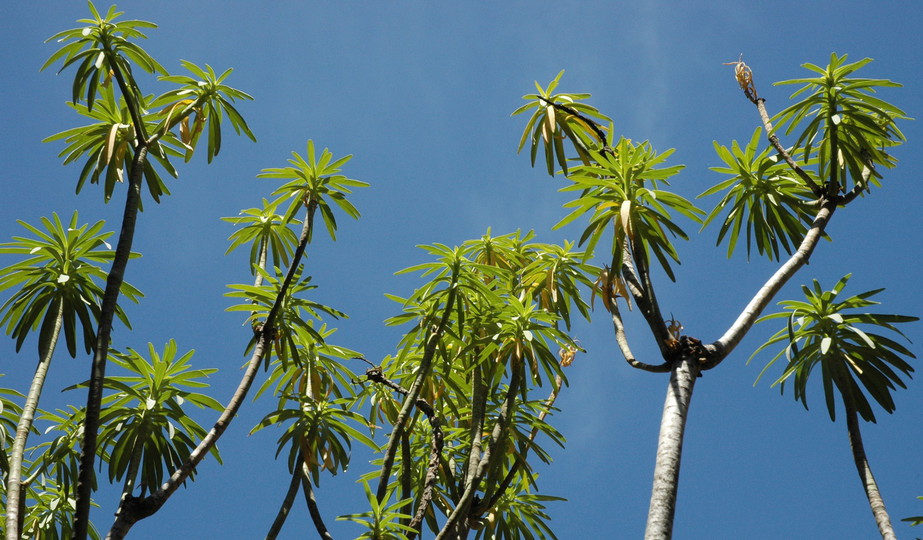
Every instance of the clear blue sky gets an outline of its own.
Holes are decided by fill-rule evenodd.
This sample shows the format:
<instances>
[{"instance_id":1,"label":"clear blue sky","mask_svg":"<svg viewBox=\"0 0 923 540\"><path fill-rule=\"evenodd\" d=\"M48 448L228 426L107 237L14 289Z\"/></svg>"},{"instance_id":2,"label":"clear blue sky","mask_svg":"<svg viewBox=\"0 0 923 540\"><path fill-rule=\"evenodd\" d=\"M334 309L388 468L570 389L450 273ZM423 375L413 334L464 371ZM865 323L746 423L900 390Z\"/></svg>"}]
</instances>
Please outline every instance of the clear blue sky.
<instances>
[{"instance_id":1,"label":"clear blue sky","mask_svg":"<svg viewBox=\"0 0 923 540\"><path fill-rule=\"evenodd\" d=\"M173 195L141 214L134 249L144 256L130 264L126 278L147 296L129 311L135 332L116 331L113 345L140 349L175 338L181 351L194 348L197 366L221 368L211 380L214 397L225 403L239 380L249 333L238 314L224 313L226 284L249 281L244 251L224 257L232 227L218 219L260 204L276 185L254 177L263 167L283 167L292 150L303 154L308 137L337 155L354 154L345 172L372 185L352 198L364 216L357 223L342 219L336 244L317 234L307 262L321 301L349 313L332 340L376 359L393 352L401 334L381 322L398 309L383 293L408 294L418 281L393 272L425 259L416 244L438 242L452 245L484 234L534 229L542 242L578 238L581 225L551 232L569 198L555 191L563 185L515 153L525 118L509 116L537 79L544 84L565 68L561 90L593 93L592 103L614 120L615 131L663 150L677 148L670 161L687 165L673 186L691 198L719 181L712 142L747 141L760 119L736 86L729 62L743 55L771 112L785 107L791 87L773 88L771 82L805 75L800 63L826 64L832 51L876 60L860 73L905 84L883 96L918 118L923 97L923 75L916 57L923 51L923 10L917 2L839 2L590 2L428 3L294 2L121 2L127 17L159 23L142 46L170 71L180 73L179 59L235 70L227 83L256 97L239 107L259 141L229 136L211 167L200 154L167 184ZM757 327L732 356L697 382L687 428L674 537L682 539L872 538L878 535L851 458L843 416L831 424L818 386L809 389L810 411L756 378L767 356L745 365L750 352L775 329ZM567 371L571 386L562 393L555 422L569 442L538 480L543 492L569 499L549 508L559 538L639 538L644 529L667 376L634 371L622 360L603 312L576 328L576 335L587 349ZM84 122L66 106L73 72L37 71L55 47L42 41L88 14L83 2L16 2L5 5L0 40L0 154L3 162L0 240L22 232L15 219L36 223L43 216L80 210L82 222L106 219L109 231L119 227L124 190L105 207L98 185L74 196L78 166L61 167L61 143L41 144L43 138ZM778 299L795 297L813 277L828 287L851 271L850 292L885 287L883 312L921 315L919 207L923 128L918 120L901 125L909 142L895 151L900 167L885 174L884 187L835 216L826 241ZM273 399L247 403L219 444L225 466L206 460L196 481L175 494L159 513L134 527L131 538L257 538L266 533L289 482L286 464L276 460L274 430L246 434L273 406ZM658 275L660 304L702 342L718 338L774 267L715 247L716 232L688 224L675 286ZM896 394L897 411L863 427L866 449L899 537L922 536L899 519L923 513L923 422L923 388L918 379ZM367 509L357 476L371 469L360 450L347 474L323 478L317 493L320 508L336 538L352 538L360 530L333 517ZM57 391L88 377L90 360L58 351L42 407L85 402L84 391ZM11 339L0 339L0 384L26 390L36 361L34 340L16 356ZM639 358L655 361L656 350L639 317L627 321L632 347ZM283 539L314 536L301 498L282 532ZM115 508L118 490L103 487L92 520L105 532ZM919 357L923 324L905 328ZM158 94L169 88L147 80L142 90ZM216 416L196 411L197 420L208 427Z\"/></svg>"}]
</instances>

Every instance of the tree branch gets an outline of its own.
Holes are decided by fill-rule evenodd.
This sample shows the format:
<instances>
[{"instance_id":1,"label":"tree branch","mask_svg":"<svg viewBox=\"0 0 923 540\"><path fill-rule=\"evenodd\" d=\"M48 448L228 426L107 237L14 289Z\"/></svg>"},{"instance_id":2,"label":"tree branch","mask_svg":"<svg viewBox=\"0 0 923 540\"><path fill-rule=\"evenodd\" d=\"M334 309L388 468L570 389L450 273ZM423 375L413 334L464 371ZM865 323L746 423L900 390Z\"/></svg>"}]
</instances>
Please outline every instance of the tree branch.
<instances>
[{"instance_id":1,"label":"tree branch","mask_svg":"<svg viewBox=\"0 0 923 540\"><path fill-rule=\"evenodd\" d=\"M660 373L665 373L670 371L670 365L667 361L659 365L653 365L637 360L630 349L618 306L615 299L611 298L609 308L612 318L616 341L627 363L634 368L649 372Z\"/></svg>"},{"instance_id":2,"label":"tree branch","mask_svg":"<svg viewBox=\"0 0 923 540\"><path fill-rule=\"evenodd\" d=\"M776 150L794 172L808 185L815 197L820 197L824 194L822 188L815 183L808 173L799 166L781 144L777 136L773 132L773 128L769 116L765 107L765 98L758 98L755 102L765 129L769 142Z\"/></svg>"},{"instance_id":3,"label":"tree branch","mask_svg":"<svg viewBox=\"0 0 923 540\"><path fill-rule=\"evenodd\" d=\"M486 504L482 504L473 510L472 514L478 517L496 505L502 496L512 483L513 480L525 461L532 444L537 436L539 430L538 427L534 427L531 432L527 442L522 445L516 460L492 497L487 500ZM544 420L557 398L560 391L563 386L563 379L560 374L555 377L555 383L552 391L546 400L544 408L537 418L540 422Z\"/></svg>"},{"instance_id":4,"label":"tree branch","mask_svg":"<svg viewBox=\"0 0 923 540\"><path fill-rule=\"evenodd\" d=\"M306 501L307 506L313 522L322 540L333 540L326 527L320 514L313 491L310 480L310 472L307 464L303 460L300 464L301 469L300 472L302 488Z\"/></svg>"},{"instance_id":5,"label":"tree branch","mask_svg":"<svg viewBox=\"0 0 923 540\"><path fill-rule=\"evenodd\" d=\"M437 328L428 338L416 377L411 387L407 392L405 400L395 422L383 459L383 464L376 496L380 503L386 495L388 482L401 435L410 416L410 412L416 403L424 382L430 371L434 354L447 325L452 312L457 291L458 272L453 272L445 307L443 315Z\"/></svg>"},{"instance_id":6,"label":"tree branch","mask_svg":"<svg viewBox=\"0 0 923 540\"><path fill-rule=\"evenodd\" d=\"M416 399L415 406L425 414L432 428L432 447L422 493L418 503L416 513L408 525L416 531L408 533L408 540L413 540L418 532L431 502L440 464L440 458L444 443L444 436L437 416L432 406L423 399ZM410 392L384 376L381 369L377 367L366 369L365 375L368 380L382 384L400 393L406 397ZM409 457L404 456L405 461L404 466L408 467ZM407 488L404 496L409 497L411 491ZM405 483L409 484L409 477Z\"/></svg>"},{"instance_id":7,"label":"tree branch","mask_svg":"<svg viewBox=\"0 0 923 540\"><path fill-rule=\"evenodd\" d=\"M145 498L124 497L116 513L116 519L106 539L121 539L127 534L133 524L157 512L195 469L208 452L212 449L235 416L247 394L264 356L264 352L272 346L272 337L274 333L274 321L303 255L311 233L314 215L318 202L311 200L307 207L306 216L299 241L286 277L263 325L258 331L259 337L243 377L225 410L208 433L190 455L187 460L158 491Z\"/></svg>"},{"instance_id":8,"label":"tree branch","mask_svg":"<svg viewBox=\"0 0 923 540\"><path fill-rule=\"evenodd\" d=\"M666 360L670 358L671 350L666 346L671 337L667 329L655 297L652 283L648 272L644 268L642 274L638 273L633 263L626 243L622 260L621 272L629 290L634 298L654 337L662 356ZM643 250L643 245L639 248Z\"/></svg>"},{"instance_id":9,"label":"tree branch","mask_svg":"<svg viewBox=\"0 0 923 540\"><path fill-rule=\"evenodd\" d=\"M28 437L33 428L33 420L56 345L62 328L64 315L64 299L57 300L55 322L47 343L43 343L39 349L40 359L35 371L27 398L22 410L20 419L17 425L14 443L9 455L9 469L6 481L6 522L7 527L6 536L7 540L20 540L20 524L23 517L20 513L20 503L26 500L21 491L28 483L21 481L22 467L25 448Z\"/></svg>"},{"instance_id":10,"label":"tree branch","mask_svg":"<svg viewBox=\"0 0 923 540\"><path fill-rule=\"evenodd\" d=\"M112 324L125 271L130 256L139 205L144 165L148 147L139 143L135 148L135 154L132 160L123 218L117 247L107 279L98 325L90 375L78 480L76 487L76 499L73 528L75 540L85 540L88 532L90 504L95 475L94 468L103 388ZM132 100L126 96L126 101Z\"/></svg>"},{"instance_id":11,"label":"tree branch","mask_svg":"<svg viewBox=\"0 0 923 540\"><path fill-rule=\"evenodd\" d=\"M476 470L471 477L471 481L466 484L464 493L441 530L436 536L436 540L445 540L456 537L459 530L466 530L468 526L469 511L478 487L488 470L492 470L496 465L498 456L503 454L498 450L505 437L515 406L515 399L522 381L524 368L520 359L514 359L511 363L512 374L505 398L500 410L487 447L478 463ZM492 496L492 490L485 491L485 498Z\"/></svg>"},{"instance_id":12,"label":"tree branch","mask_svg":"<svg viewBox=\"0 0 923 540\"><path fill-rule=\"evenodd\" d=\"M727 357L743 338L772 299L790 278L803 266L807 264L812 254L836 208L835 202L823 199L821 208L797 250L773 275L760 289L740 314L737 319L721 338L706 347L710 353L707 360L701 365L702 370L712 369Z\"/></svg>"},{"instance_id":13,"label":"tree branch","mask_svg":"<svg viewBox=\"0 0 923 540\"><path fill-rule=\"evenodd\" d=\"M862 181L861 184L857 182L851 190L844 195L835 197L835 203L841 206L845 206L851 202L865 190L867 189L868 183L873 173L872 169L866 166L863 169L861 177Z\"/></svg>"},{"instance_id":14,"label":"tree branch","mask_svg":"<svg viewBox=\"0 0 923 540\"><path fill-rule=\"evenodd\" d=\"M845 394L843 398L846 411L846 420L850 445L857 470L878 528L883 540L897 540L887 511L876 481L873 475L865 452L860 430L857 412L853 400L853 391L852 386L853 382L851 378L846 383Z\"/></svg>"},{"instance_id":15,"label":"tree branch","mask_svg":"<svg viewBox=\"0 0 923 540\"><path fill-rule=\"evenodd\" d=\"M296 468L292 475L291 481L285 497L276 517L273 522L269 531L266 536L266 540L275 540L281 530L292 507L299 488L303 474L300 468ZM303 463L303 452L300 450L296 460L297 465Z\"/></svg>"}]
</instances>

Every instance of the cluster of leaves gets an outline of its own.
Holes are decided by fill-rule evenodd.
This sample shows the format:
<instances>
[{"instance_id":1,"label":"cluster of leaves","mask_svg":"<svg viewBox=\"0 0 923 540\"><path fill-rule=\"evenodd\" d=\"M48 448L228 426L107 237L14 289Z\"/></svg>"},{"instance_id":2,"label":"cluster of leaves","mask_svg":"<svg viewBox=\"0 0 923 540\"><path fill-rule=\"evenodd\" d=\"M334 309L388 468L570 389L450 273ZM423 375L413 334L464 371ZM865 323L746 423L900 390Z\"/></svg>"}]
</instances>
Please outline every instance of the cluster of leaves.
<instances>
[{"instance_id":1,"label":"cluster of leaves","mask_svg":"<svg viewBox=\"0 0 923 540\"><path fill-rule=\"evenodd\" d=\"M872 172L872 182L877 186L881 175L876 166L893 168L897 161L886 150L906 140L896 125L896 120L908 118L902 110L873 95L877 88L900 87L898 83L883 79L853 78L848 76L872 61L868 58L852 63L846 63L847 55L839 56L834 52L826 69L806 62L803 67L816 73L817 77L794 79L775 83L781 85L800 84L805 85L793 94L792 98L807 93L806 97L777 114L774 119L779 127L787 125L786 135L790 134L803 122L808 122L801 130L794 146L803 149L803 162L808 163L816 157L821 178L829 178L831 183L844 192L850 189L849 182L860 189L869 189L863 178L863 170Z\"/></svg>"},{"instance_id":2,"label":"cluster of leaves","mask_svg":"<svg viewBox=\"0 0 923 540\"><path fill-rule=\"evenodd\" d=\"M581 101L590 98L590 93L565 93L551 94L557 87L564 72L563 70L544 88L536 81L537 94L527 94L522 97L529 102L512 113L513 116L535 109L528 122L519 144L518 152L520 152L531 135L530 156L532 166L534 166L539 144L543 146L548 174L553 176L555 172L555 162L568 175L568 158L565 153L564 139L570 140L578 155L579 160L585 165L589 165L591 160L590 150L598 147L605 142L605 130L599 125L598 121L612 122L609 118L599 112L596 108Z\"/></svg>"},{"instance_id":3,"label":"cluster of leaves","mask_svg":"<svg viewBox=\"0 0 923 540\"><path fill-rule=\"evenodd\" d=\"M55 213L51 219L42 218L43 230L23 222L18 222L35 237L14 237L14 242L0 244L0 254L26 256L21 261L0 270L0 290L16 288L17 292L0 307L4 314L0 324L6 326L6 333L15 339L18 352L27 336L41 326L39 334L40 349L47 344L54 329L59 310L63 313L63 325L68 351L73 358L77 353L77 321L80 321L85 352L89 353L95 345L95 322L100 313L100 302L103 295L102 284L108 274L98 265L110 263L113 253L106 240L112 233L101 233L104 223L100 221L91 226L87 224L78 227L78 215L75 211L66 228ZM128 283L122 283L121 293L136 303L142 294ZM115 315L130 329L128 321L122 309L118 308Z\"/></svg>"},{"instance_id":4,"label":"cluster of leaves","mask_svg":"<svg viewBox=\"0 0 923 540\"><path fill-rule=\"evenodd\" d=\"M171 75L132 39L147 38L139 29L156 28L154 23L136 20L118 21L121 14L112 6L104 18L89 2L94 19L79 19L84 26L59 33L49 39L65 44L42 65L43 70L63 59L61 71L72 65L78 65L74 81L71 108L96 122L90 125L69 129L47 138L43 142L64 140L67 145L60 155L65 164L86 158L76 187L78 194L88 178L94 185L104 176L104 200L109 202L116 183L123 182L133 166L141 167L151 197L158 203L161 195L170 193L157 171L145 156L151 156L174 179L178 173L169 160L169 156L182 156L186 162L190 161L202 131L208 130L207 159L209 163L221 149L221 123L226 116L236 132L245 134L255 142L255 137L233 104L237 100L253 99L248 94L223 84L231 69L219 75L209 66L203 69L188 61L181 63L193 76ZM142 94L132 71L133 65L150 74L159 74L159 81L181 85L156 98ZM112 77L121 89L121 96L116 96ZM180 128L178 135L173 130L178 124ZM79 103L85 94L86 105ZM190 117L194 114L194 119L190 128Z\"/></svg>"},{"instance_id":5,"label":"cluster of leaves","mask_svg":"<svg viewBox=\"0 0 923 540\"><path fill-rule=\"evenodd\" d=\"M590 286L598 269L583 262L584 253L532 241L533 235L518 232L495 237L489 234L453 248L440 244L421 246L435 261L415 265L401 272L420 272L429 280L407 297L389 296L402 305L402 313L387 320L389 325L412 324L401 341L397 355L385 358L380 368L384 377L405 388L420 388L418 397L408 396L403 400L421 399L433 407L445 446L436 471L430 466L432 429L425 427L422 412L413 413L402 430L407 438L406 449L398 453L394 466L396 476L382 479L388 483L386 493L401 493L400 498L413 500L413 515L421 504L430 504L418 495L429 473L438 477L432 498L433 508L449 519L465 499L476 493L482 504L470 507L466 519L476 522L490 510L495 527L506 530L548 531L545 514L528 510L528 500L517 496L533 489L535 477L525 457L530 450L547 462L551 457L534 439L541 432L563 446L563 437L543 420L551 404L530 397L548 380L555 395L566 382L561 362L580 347L558 324L569 327L573 308L586 317L589 310L579 293L579 287ZM390 386L366 384L364 396L368 398L370 424L390 424L401 430L401 403ZM427 526L436 533L444 526L432 510L424 509ZM506 502L502 508L496 505L503 497Z\"/></svg>"},{"instance_id":6,"label":"cluster of leaves","mask_svg":"<svg viewBox=\"0 0 923 540\"><path fill-rule=\"evenodd\" d=\"M716 172L729 175L728 179L703 192L699 197L727 192L703 221L703 229L722 213L727 212L719 230L717 245L727 236L729 258L735 250L742 228L746 223L746 241L748 257L754 242L760 255L765 255L771 260L780 258L780 247L788 254L801 242L811 218L810 203L813 193L777 154L771 154L768 146L758 153L763 132L762 128L756 128L748 144L742 149L737 141L733 141L730 149L715 142L715 151L726 165L710 169Z\"/></svg>"},{"instance_id":7,"label":"cluster of leaves","mask_svg":"<svg viewBox=\"0 0 923 540\"><path fill-rule=\"evenodd\" d=\"M834 386L846 402L846 406L856 410L867 421L876 421L870 404L861 388L865 389L886 412L891 413L896 408L890 392L898 386L906 387L899 374L909 377L913 369L903 358L916 358L907 348L887 335L877 332L886 331L903 336L894 324L918 321L917 317L859 312L854 311L879 303L868 299L884 289L879 289L865 292L842 300L838 299L850 276L846 275L830 291L824 291L815 279L812 288L802 287L806 301L784 301L780 303L786 311L765 316L761 320L787 318L787 325L756 350L754 354L780 343L786 346L767 363L764 372L783 355L788 362L782 374L775 382L784 392L785 383L790 380L794 386L794 397L807 407L806 394L807 382L813 369L820 365L826 403L831 420L835 418Z\"/></svg>"},{"instance_id":8,"label":"cluster of leaves","mask_svg":"<svg viewBox=\"0 0 923 540\"><path fill-rule=\"evenodd\" d=\"M109 466L109 482L115 482L125 478L125 486L138 485L142 497L145 492L154 493L163 482L165 470L169 474L184 463L206 431L188 415L182 406L188 402L198 407L221 411L224 407L213 398L192 390L206 388L207 384L203 380L218 369L192 369L190 363L194 351L190 351L177 358L176 342L170 339L165 346L162 354L158 353L152 344L148 344L149 359L129 347L128 352L112 354L111 362L124 370L126 375L108 377L105 385L113 391L103 401L101 419L103 426L100 436L100 450ZM221 463L217 449L212 448L212 455Z\"/></svg>"}]
</instances>

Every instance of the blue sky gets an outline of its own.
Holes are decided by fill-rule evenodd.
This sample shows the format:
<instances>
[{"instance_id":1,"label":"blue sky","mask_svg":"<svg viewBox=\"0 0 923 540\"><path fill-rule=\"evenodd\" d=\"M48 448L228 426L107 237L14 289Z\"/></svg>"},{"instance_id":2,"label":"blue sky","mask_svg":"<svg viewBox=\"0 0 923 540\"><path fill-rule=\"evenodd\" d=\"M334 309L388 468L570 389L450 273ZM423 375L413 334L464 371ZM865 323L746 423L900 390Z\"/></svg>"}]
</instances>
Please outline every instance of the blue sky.
<instances>
[{"instance_id":1,"label":"blue sky","mask_svg":"<svg viewBox=\"0 0 923 540\"><path fill-rule=\"evenodd\" d=\"M660 151L677 148L669 162L686 164L673 187L690 199L719 181L712 142L748 141L760 118L736 86L729 63L743 53L771 113L785 107L793 87L772 87L771 82L803 76L802 62L826 65L831 52L876 59L859 73L905 84L882 95L916 118L923 95L923 74L915 58L922 50L923 11L915 2L717 2L301 3L303 2L120 2L126 16L158 23L142 46L170 71L180 73L180 59L236 70L226 83L255 97L239 107L259 141L228 136L212 166L200 154L167 184L173 196L144 206L133 248L144 256L131 263L125 278L146 293L141 305L128 307L134 330L114 333L115 346L139 349L175 338L181 352L194 348L197 366L221 368L212 378L212 395L224 403L238 382L248 333L237 313L227 313L226 284L249 281L244 251L224 256L232 226L218 219L260 204L276 184L255 177L262 168L283 166L293 150L304 154L307 138L337 155L354 154L344 173L372 184L351 198L363 214L358 223L342 218L336 244L318 234L308 253L307 272L313 275L318 300L346 312L333 341L376 359L393 352L401 331L381 324L398 309L383 293L408 294L419 281L393 272L426 259L416 244L439 242L451 245L482 235L534 229L541 242L579 238L582 225L550 230L564 214L563 179L551 178L514 152L526 118L509 116L538 79L543 85L565 68L560 90L593 93L591 103L612 118L617 132L635 140L648 140ZM877 532L850 455L843 416L830 423L819 386L808 388L810 411L756 378L767 356L745 360L775 328L757 326L726 362L697 381L686 434L674 537L695 539L872 538ZM567 371L571 386L562 392L554 422L569 441L538 479L543 492L569 499L549 507L559 538L638 538L644 531L666 376L634 371L622 360L603 312L574 332L587 351ZM105 219L109 230L118 229L124 191L104 206L98 185L73 195L79 168L60 166L61 143L41 144L43 138L83 122L66 105L73 73L37 72L56 47L42 41L88 14L83 2L14 3L5 6L0 40L0 136L5 202L0 213L0 240L23 232L16 219L37 223L40 217L79 209L82 223ZM834 216L829 236L778 299L795 298L801 284L817 279L827 288L851 271L848 293L883 287L881 312L921 315L919 219L922 128L917 121L902 124L908 143L895 151L900 166L886 173L882 187ZM266 533L289 482L284 461L276 461L273 429L246 435L274 403L266 399L247 404L218 445L226 464L202 463L196 482L177 492L158 514L133 527L132 538L254 538ZM709 343L721 335L773 269L772 264L714 247L717 231L686 224L691 240L681 244L677 284L657 275L660 304L685 325L686 333ZM899 519L923 513L922 390L917 379L896 394L897 412L862 426L868 455L899 537L922 536ZM360 530L333 518L367 509L357 475L369 471L368 455L358 450L348 473L321 479L318 503L336 538L351 538ZM83 391L57 392L89 376L89 359L58 352L42 407L85 402ZM12 339L0 340L1 385L26 390L36 363L34 341L15 354ZM653 361L657 351L639 317L626 321L635 355ZM107 531L118 494L107 486L99 492L93 522ZM314 535L305 507L297 503L281 537ZM923 324L904 328L920 357ZM159 94L169 87L142 78L142 90ZM214 415L195 412L200 424L211 425Z\"/></svg>"}]
</instances>

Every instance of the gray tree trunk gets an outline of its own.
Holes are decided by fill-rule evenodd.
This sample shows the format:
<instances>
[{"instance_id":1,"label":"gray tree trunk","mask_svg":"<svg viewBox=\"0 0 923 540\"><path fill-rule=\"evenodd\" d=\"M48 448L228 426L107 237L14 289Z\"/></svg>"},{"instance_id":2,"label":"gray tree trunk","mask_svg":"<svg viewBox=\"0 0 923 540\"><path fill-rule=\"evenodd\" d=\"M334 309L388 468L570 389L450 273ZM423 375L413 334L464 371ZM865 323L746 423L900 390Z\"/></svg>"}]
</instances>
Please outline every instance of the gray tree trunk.
<instances>
[{"instance_id":1,"label":"gray tree trunk","mask_svg":"<svg viewBox=\"0 0 923 540\"><path fill-rule=\"evenodd\" d=\"M697 359L689 357L676 362L671 369L671 376L664 406L655 464L654 479L645 538L647 540L667 540L671 538L676 501L683 439L688 410L696 378L700 370Z\"/></svg>"}]
</instances>

